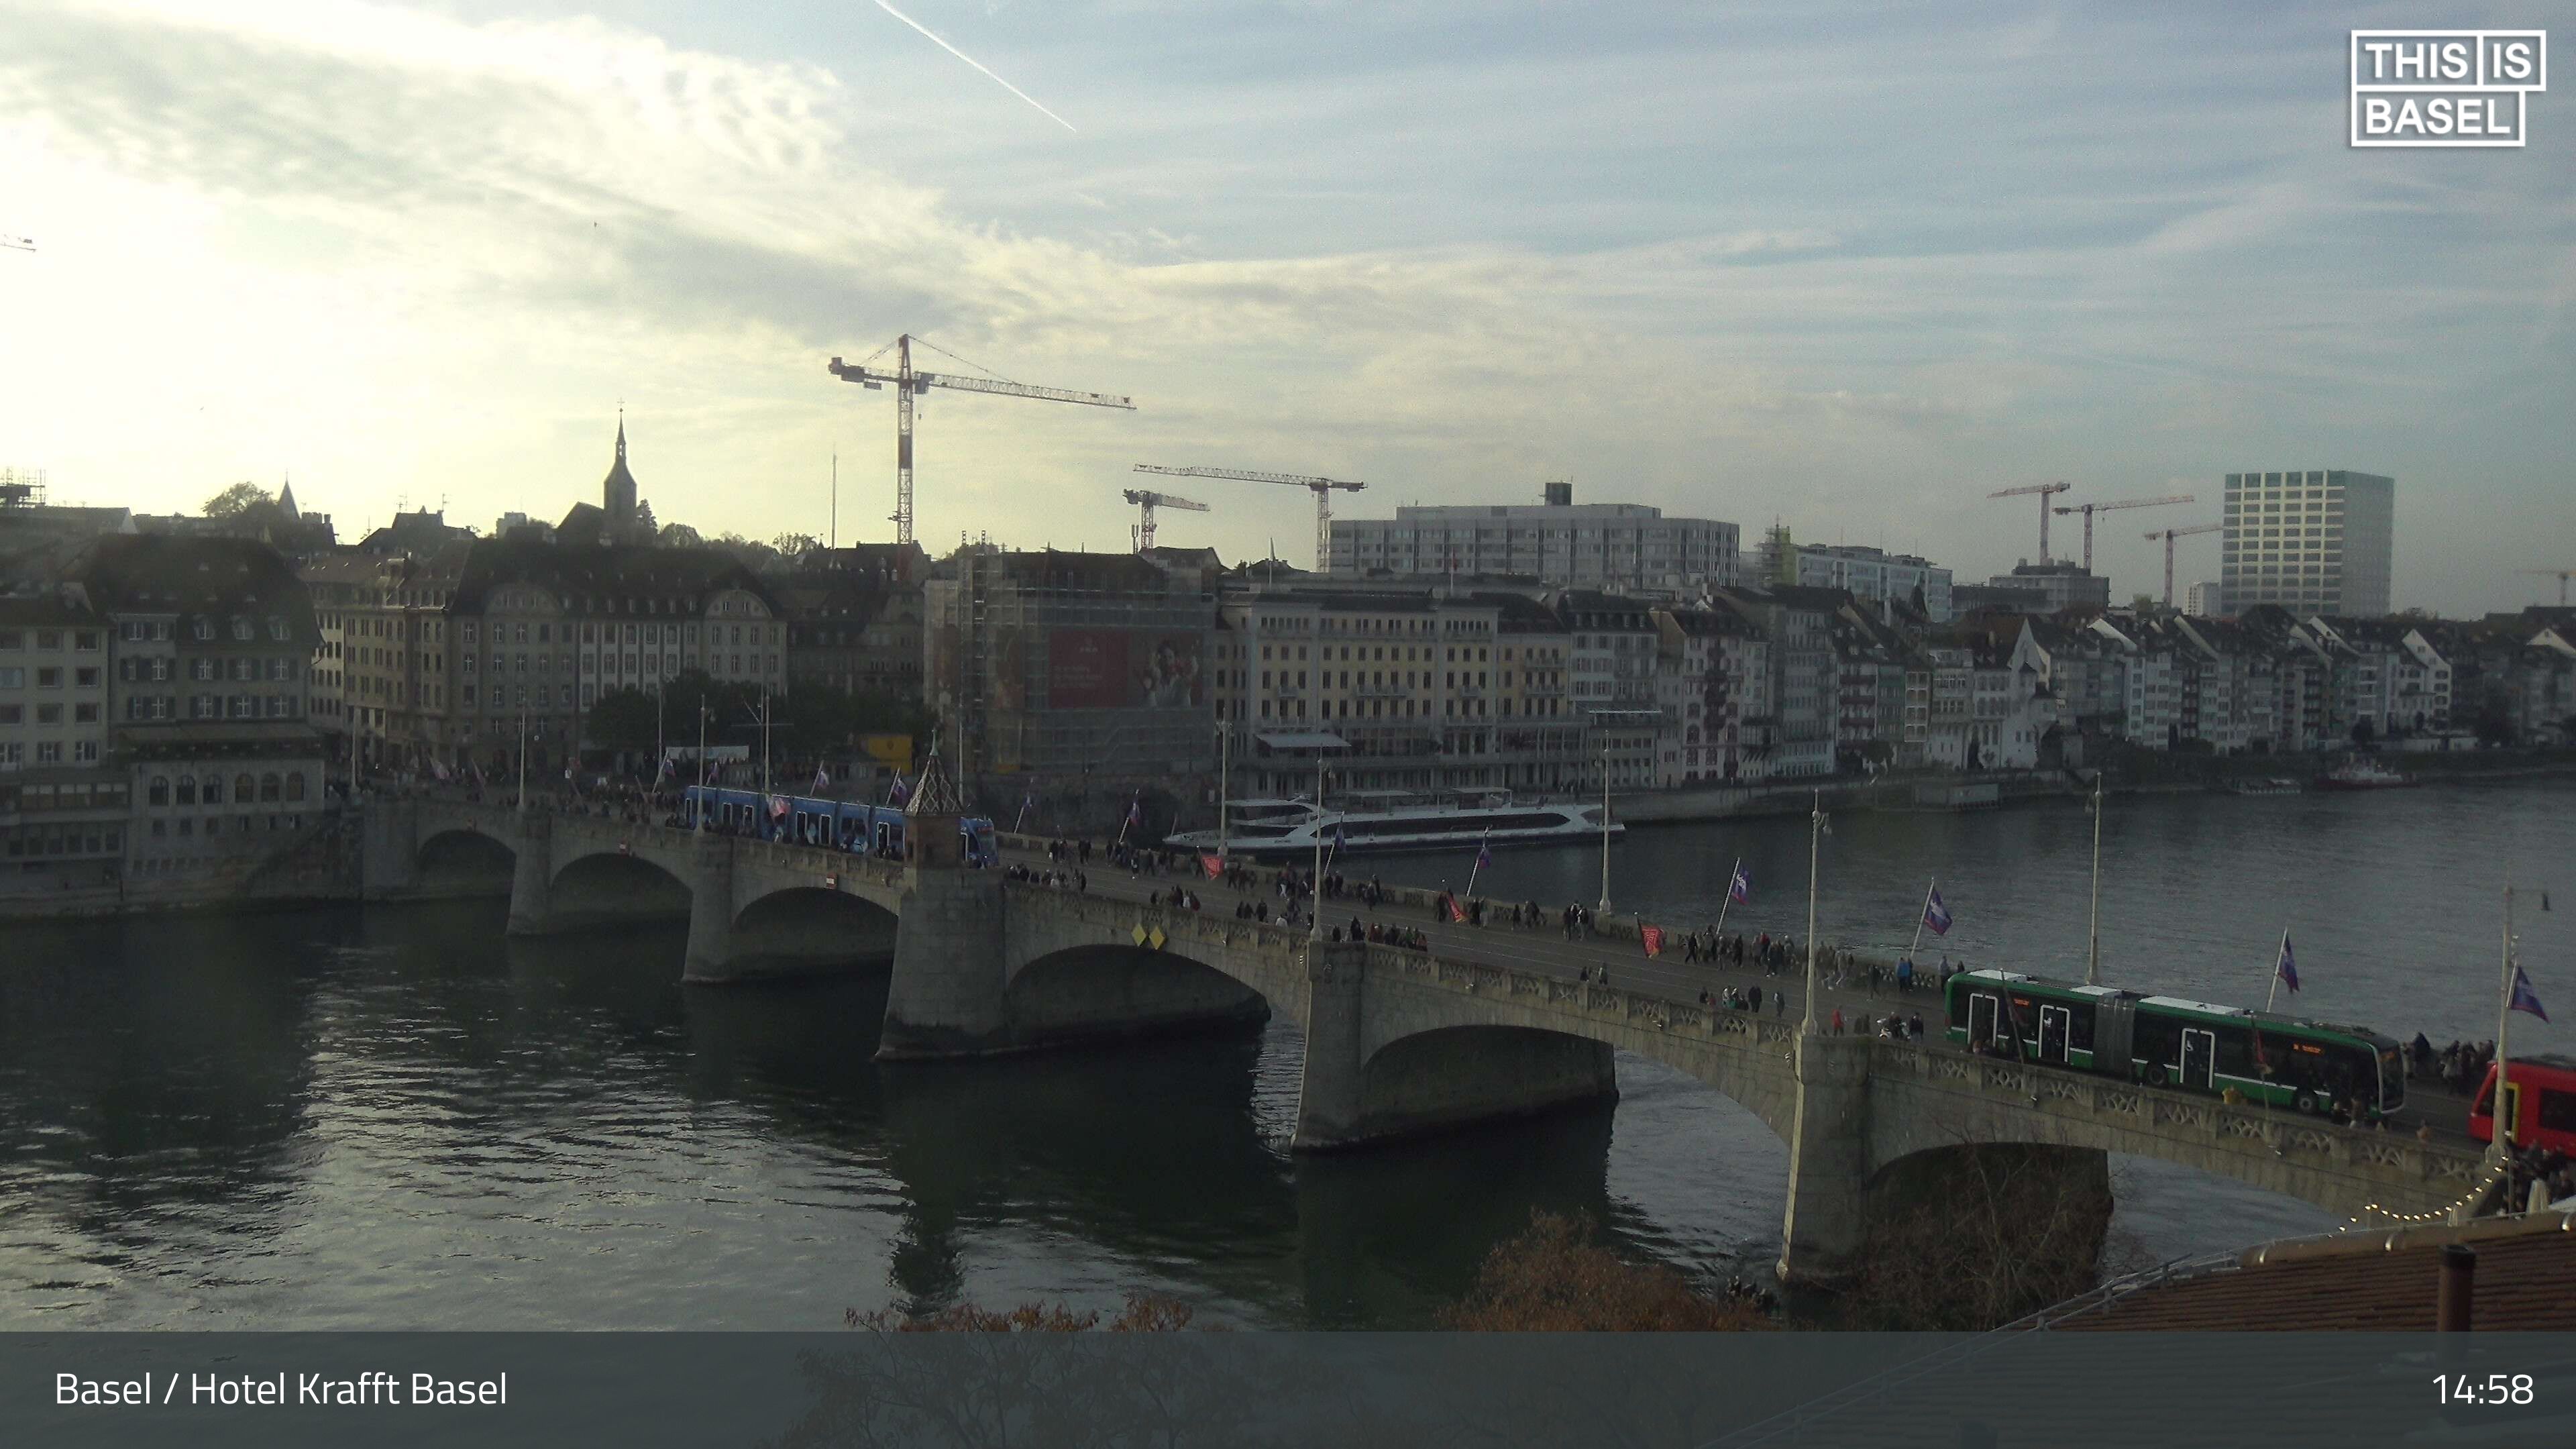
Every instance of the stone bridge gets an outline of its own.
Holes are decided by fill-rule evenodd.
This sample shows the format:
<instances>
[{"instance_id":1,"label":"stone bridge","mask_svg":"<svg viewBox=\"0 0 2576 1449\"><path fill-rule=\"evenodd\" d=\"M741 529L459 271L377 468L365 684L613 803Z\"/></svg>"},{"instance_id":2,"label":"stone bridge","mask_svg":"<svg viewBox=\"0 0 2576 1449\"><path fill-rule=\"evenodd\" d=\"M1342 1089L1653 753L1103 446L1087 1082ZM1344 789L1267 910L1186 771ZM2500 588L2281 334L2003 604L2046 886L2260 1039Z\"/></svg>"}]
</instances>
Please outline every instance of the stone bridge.
<instances>
[{"instance_id":1,"label":"stone bridge","mask_svg":"<svg viewBox=\"0 0 2576 1449\"><path fill-rule=\"evenodd\" d=\"M886 1061L957 1059L1286 1015L1306 1037L1294 1148L1340 1150L1615 1095L1614 1052L1628 1051L1682 1071L1745 1106L1790 1148L1782 1274L1829 1282L1848 1268L1877 1214L1923 1206L1899 1200L1928 1180L1913 1170L1955 1148L2023 1143L2069 1193L2108 1201L2106 1152L2160 1157L2356 1216L2372 1205L2405 1214L2440 1210L2473 1193L2482 1169L2478 1145L2338 1127L2317 1119L1914 1042L1804 1034L1798 1022L1555 975L1366 943L1317 942L1303 931L1017 881L942 857L903 863L581 816L524 815L460 803L410 801L371 806L365 845L369 896L400 897L422 884L424 861L461 835L510 853L512 933L563 931L659 909L689 916L686 980L730 982L782 960L892 954L892 975L879 1055Z\"/></svg>"}]
</instances>

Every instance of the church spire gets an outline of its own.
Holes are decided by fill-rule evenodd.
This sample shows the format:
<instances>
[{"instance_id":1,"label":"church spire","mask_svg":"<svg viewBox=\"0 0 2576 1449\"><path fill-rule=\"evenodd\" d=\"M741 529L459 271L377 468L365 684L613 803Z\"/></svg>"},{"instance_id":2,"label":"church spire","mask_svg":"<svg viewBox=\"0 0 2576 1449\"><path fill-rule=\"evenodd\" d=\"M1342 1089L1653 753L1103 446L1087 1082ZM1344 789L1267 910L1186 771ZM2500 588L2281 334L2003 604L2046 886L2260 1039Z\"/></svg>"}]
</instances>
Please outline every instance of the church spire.
<instances>
[{"instance_id":1,"label":"church spire","mask_svg":"<svg viewBox=\"0 0 2576 1449\"><path fill-rule=\"evenodd\" d=\"M621 401L618 411L618 425L615 448L616 458L622 462L626 456L626 439L623 426L623 409Z\"/></svg>"}]
</instances>

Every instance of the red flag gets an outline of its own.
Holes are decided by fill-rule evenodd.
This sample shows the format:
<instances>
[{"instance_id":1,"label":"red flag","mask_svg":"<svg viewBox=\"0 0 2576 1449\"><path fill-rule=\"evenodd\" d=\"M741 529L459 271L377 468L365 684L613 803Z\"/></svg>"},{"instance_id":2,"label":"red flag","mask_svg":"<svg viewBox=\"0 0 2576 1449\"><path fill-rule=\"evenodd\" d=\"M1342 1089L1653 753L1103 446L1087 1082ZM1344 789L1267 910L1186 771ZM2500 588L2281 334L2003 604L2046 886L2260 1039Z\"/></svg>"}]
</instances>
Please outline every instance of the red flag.
<instances>
[{"instance_id":1,"label":"red flag","mask_svg":"<svg viewBox=\"0 0 2576 1449\"><path fill-rule=\"evenodd\" d=\"M1663 942L1663 933L1660 927L1649 925L1642 927L1641 936L1647 957L1659 957Z\"/></svg>"},{"instance_id":2,"label":"red flag","mask_svg":"<svg viewBox=\"0 0 2576 1449\"><path fill-rule=\"evenodd\" d=\"M1466 918L1465 912L1454 898L1443 896L1443 902L1449 918L1452 922L1464 922Z\"/></svg>"},{"instance_id":3,"label":"red flag","mask_svg":"<svg viewBox=\"0 0 2576 1449\"><path fill-rule=\"evenodd\" d=\"M1214 853L1202 853L1199 857L1199 861L1208 879L1219 879L1223 872L1222 858Z\"/></svg>"}]
</instances>

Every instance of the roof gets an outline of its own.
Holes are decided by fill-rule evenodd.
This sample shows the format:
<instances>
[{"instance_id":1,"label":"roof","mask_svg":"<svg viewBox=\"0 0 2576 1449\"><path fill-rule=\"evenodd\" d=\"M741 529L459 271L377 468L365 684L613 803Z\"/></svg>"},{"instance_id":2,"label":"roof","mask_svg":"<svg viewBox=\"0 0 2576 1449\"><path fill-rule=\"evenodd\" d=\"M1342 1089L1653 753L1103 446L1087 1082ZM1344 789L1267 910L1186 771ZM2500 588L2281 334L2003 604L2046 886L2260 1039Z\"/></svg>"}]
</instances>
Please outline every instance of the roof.
<instances>
[{"instance_id":1,"label":"roof","mask_svg":"<svg viewBox=\"0 0 2576 1449\"><path fill-rule=\"evenodd\" d=\"M651 545L582 545L524 539L476 540L464 554L452 604L458 612L479 612L494 589L509 584L534 584L570 601L570 613L631 613L634 601L651 598L684 600L687 613L701 610L709 595L733 588L754 594L778 616L786 613L775 591L732 556L717 548L680 548Z\"/></svg>"},{"instance_id":2,"label":"roof","mask_svg":"<svg viewBox=\"0 0 2576 1449\"><path fill-rule=\"evenodd\" d=\"M2061 1320L2055 1327L2077 1331L2232 1330L2280 1331L2316 1329L2320 1304L2331 1304L2336 1330L2428 1331L2434 1328L2442 1248L2460 1242L2476 1253L2471 1328L2483 1331L2576 1331L2576 1217L2553 1213L2397 1233L2355 1232L2313 1244L2267 1246L2246 1254L2238 1269L2138 1289L2112 1300L2105 1310Z\"/></svg>"},{"instance_id":3,"label":"roof","mask_svg":"<svg viewBox=\"0 0 2576 1449\"><path fill-rule=\"evenodd\" d=\"M283 620L295 641L309 644L319 639L306 588L282 556L266 543L241 538L156 535L110 535L93 541L74 564L72 574L86 583L96 604L105 612L173 612L183 615L235 616L258 615Z\"/></svg>"}]
</instances>

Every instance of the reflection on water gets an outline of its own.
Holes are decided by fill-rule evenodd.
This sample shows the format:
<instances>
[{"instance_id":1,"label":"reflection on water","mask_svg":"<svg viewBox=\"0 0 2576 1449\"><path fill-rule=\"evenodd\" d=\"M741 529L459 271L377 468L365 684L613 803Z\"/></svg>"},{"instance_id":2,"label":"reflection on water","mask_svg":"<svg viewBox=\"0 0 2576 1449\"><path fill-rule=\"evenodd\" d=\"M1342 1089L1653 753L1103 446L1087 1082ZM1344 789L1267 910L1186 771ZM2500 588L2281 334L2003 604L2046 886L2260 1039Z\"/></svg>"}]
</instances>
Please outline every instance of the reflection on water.
<instances>
[{"instance_id":1,"label":"reflection on water","mask_svg":"<svg viewBox=\"0 0 2576 1449\"><path fill-rule=\"evenodd\" d=\"M0 1326L795 1327L834 1324L843 1309L1058 1300L1109 1308L1130 1291L1171 1292L1217 1323L1415 1326L1466 1287L1481 1256L1537 1209L1589 1212L1630 1248L1716 1274L1768 1264L1775 1251L1786 1149L1748 1113L1674 1072L1622 1057L1620 1102L1369 1154L1301 1161L1287 1154L1302 1042L1285 1020L1233 1035L963 1063L879 1068L870 1061L886 989L881 965L826 981L721 991L678 987L684 933L673 926L538 942L505 939L499 902L17 928L0 975ZM2493 887L2509 854L2537 879L2576 847L2566 789L2420 790L2395 797L2151 801L2120 807L2106 833L2106 951L2115 978L2242 1001L2259 991L2284 918L2300 939L2306 1010L2463 1036L2492 1032ZM1932 862L1960 922L1946 946L1975 960L2080 966L2088 820L2045 808L1974 816L1847 816L1827 848L1827 935L1900 941ZM1729 923L1803 930L1803 821L1633 831L1614 853L1614 894L1679 922L1707 912L1736 854L1754 862L1757 900ZM2324 1225L2314 1210L2155 1162L2120 1161L2116 1254L2168 1257ZM1598 855L1579 849L1500 855L1479 885L1556 902L1597 892ZM2529 915L2523 947L2543 991L2576 987L2564 913ZM1438 882L1451 861L1370 862L1386 879ZM2548 1049L2553 1029L2516 1019L2522 1049Z\"/></svg>"}]
</instances>

